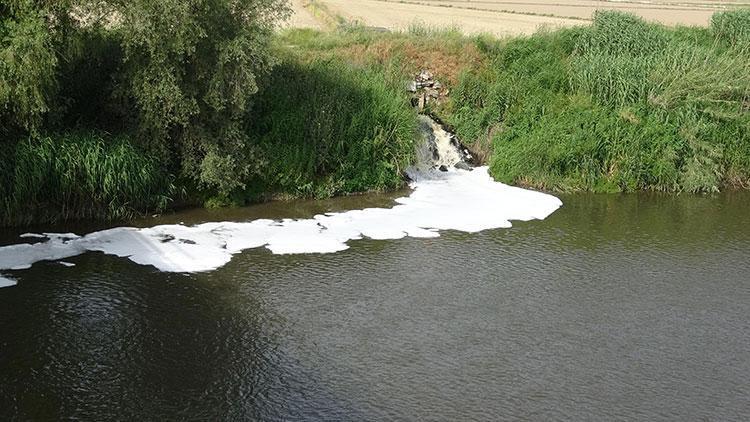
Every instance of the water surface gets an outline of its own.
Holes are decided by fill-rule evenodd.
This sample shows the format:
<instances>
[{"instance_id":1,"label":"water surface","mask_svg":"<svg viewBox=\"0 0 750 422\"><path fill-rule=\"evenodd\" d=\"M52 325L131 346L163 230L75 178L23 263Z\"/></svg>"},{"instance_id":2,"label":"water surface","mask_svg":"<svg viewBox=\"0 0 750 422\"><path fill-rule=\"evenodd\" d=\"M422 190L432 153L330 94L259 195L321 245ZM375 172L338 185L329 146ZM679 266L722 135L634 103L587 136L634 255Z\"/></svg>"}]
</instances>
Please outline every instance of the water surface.
<instances>
[{"instance_id":1,"label":"water surface","mask_svg":"<svg viewBox=\"0 0 750 422\"><path fill-rule=\"evenodd\" d=\"M724 194L716 196L580 195L562 197L565 206L543 221L514 223L514 227L471 234L443 231L440 238L353 242L350 249L335 254L273 255L265 249L248 250L217 271L195 274L164 273L117 257L92 252L68 259L75 267L43 262L15 275L19 285L0 290L0 420L73 418L89 420L510 420L748 420L750 413L750 194ZM392 197L357 197L318 203L297 201L223 212L196 211L143 221L144 226L152 224L308 216L324 211L386 205ZM3 243L16 242L17 231L2 234ZM74 228L85 233L98 228Z\"/></svg>"}]
</instances>

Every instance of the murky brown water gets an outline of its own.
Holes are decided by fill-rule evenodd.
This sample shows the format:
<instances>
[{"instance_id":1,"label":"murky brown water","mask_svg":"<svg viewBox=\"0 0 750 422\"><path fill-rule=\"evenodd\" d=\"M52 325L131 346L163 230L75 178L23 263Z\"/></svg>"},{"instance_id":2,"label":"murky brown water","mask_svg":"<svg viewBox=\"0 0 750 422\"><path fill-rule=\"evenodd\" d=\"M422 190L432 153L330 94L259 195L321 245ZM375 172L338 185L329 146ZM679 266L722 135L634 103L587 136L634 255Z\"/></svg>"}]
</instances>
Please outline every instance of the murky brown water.
<instances>
[{"instance_id":1,"label":"murky brown water","mask_svg":"<svg viewBox=\"0 0 750 422\"><path fill-rule=\"evenodd\" d=\"M719 421L750 420L750 194L725 194L717 196L581 195L562 197L565 206L546 220L515 224L515 228L471 234L446 232L440 238L353 242L348 251L327 255L273 255L262 249L248 250L217 271L191 275L162 273L119 258L91 252L68 260L77 266L68 268L56 263L38 263L30 270L14 272L19 286L0 289L0 420L115 420L577 420L632 420ZM317 212L388 204L390 198L368 196L321 202L276 203L242 210L195 211L141 221L139 225L267 217L307 217ZM79 234L97 228L77 227ZM3 233L6 242L18 234Z\"/></svg>"}]
</instances>

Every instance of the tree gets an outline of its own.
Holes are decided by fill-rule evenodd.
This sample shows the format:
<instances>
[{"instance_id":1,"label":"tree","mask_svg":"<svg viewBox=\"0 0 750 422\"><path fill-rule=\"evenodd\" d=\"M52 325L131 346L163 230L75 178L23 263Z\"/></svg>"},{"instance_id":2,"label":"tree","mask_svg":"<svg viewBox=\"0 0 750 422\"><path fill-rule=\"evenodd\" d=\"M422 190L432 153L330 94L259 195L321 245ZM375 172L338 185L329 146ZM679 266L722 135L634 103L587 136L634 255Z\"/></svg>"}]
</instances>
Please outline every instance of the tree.
<instances>
[{"instance_id":1,"label":"tree","mask_svg":"<svg viewBox=\"0 0 750 422\"><path fill-rule=\"evenodd\" d=\"M46 5L37 5L29 1L14 0L0 2L0 116L1 120L0 135L7 139L10 133L19 129L34 132L39 128L42 118L50 109L50 103L55 94L56 86L55 70L57 65L57 57L54 51L55 33L47 17L51 15L51 9Z\"/></svg>"},{"instance_id":2,"label":"tree","mask_svg":"<svg viewBox=\"0 0 750 422\"><path fill-rule=\"evenodd\" d=\"M250 98L257 90L257 79L267 73L274 63L269 44L276 23L288 13L287 0L0 0L0 134L7 138L14 130L34 134L42 129L43 119L53 110L78 110L70 104L87 98L61 98L60 82L87 80L74 63L90 61L93 48L86 44L102 38L117 46L117 63L106 68L111 75L90 75L89 84L104 80L109 86L87 90L112 92L109 101L122 104L118 113L104 117L132 122L142 144L162 157L170 165L202 187L226 193L240 186L257 163L243 130ZM102 49L98 54L112 56L111 50ZM108 109L101 107L97 113L107 113Z\"/></svg>"},{"instance_id":3,"label":"tree","mask_svg":"<svg viewBox=\"0 0 750 422\"><path fill-rule=\"evenodd\" d=\"M285 0L122 0L116 5L115 13L125 53L126 93L134 102L138 111L141 131L162 148L176 149L182 159L182 173L208 187L213 187L224 193L241 186L243 180L253 168L253 156L242 129L250 98L257 90L257 78L269 71L274 62L269 43L276 22L288 12Z\"/></svg>"}]
</instances>

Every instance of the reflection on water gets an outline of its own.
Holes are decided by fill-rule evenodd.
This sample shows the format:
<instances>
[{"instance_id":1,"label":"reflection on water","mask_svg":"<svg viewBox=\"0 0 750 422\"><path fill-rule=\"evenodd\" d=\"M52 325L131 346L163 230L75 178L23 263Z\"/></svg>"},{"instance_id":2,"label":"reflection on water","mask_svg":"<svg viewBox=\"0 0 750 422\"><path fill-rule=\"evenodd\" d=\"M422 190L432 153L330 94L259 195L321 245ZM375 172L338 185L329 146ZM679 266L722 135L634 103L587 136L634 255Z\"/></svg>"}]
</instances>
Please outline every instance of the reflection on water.
<instances>
[{"instance_id":1,"label":"reflection on water","mask_svg":"<svg viewBox=\"0 0 750 422\"><path fill-rule=\"evenodd\" d=\"M21 419L385 420L556 420L747 420L750 415L750 277L750 194L709 196L581 195L563 197L564 206L546 220L517 224L511 229L469 234L446 232L441 238L354 242L349 250L337 254L277 256L261 249L244 252L216 272L195 275L167 274L104 254L90 253L70 259L76 267L41 262L22 274L16 287L0 290L0 420ZM295 202L292 210L284 203L211 214L201 211L147 220L146 224L289 216L304 217L322 210L305 207L358 208L358 201L385 201L389 198L356 197L326 203Z\"/></svg>"}]
</instances>

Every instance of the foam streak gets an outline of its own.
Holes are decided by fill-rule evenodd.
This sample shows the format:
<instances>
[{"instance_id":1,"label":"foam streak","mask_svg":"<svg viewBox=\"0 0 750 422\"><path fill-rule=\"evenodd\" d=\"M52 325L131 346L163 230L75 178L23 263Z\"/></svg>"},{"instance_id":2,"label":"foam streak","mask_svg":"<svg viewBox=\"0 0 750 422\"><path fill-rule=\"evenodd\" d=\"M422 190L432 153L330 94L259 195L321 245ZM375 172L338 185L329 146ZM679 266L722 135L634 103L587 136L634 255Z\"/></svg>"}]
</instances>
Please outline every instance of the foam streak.
<instances>
[{"instance_id":1,"label":"foam streak","mask_svg":"<svg viewBox=\"0 0 750 422\"><path fill-rule=\"evenodd\" d=\"M545 218L561 206L561 201L554 196L493 182L484 166L471 171L453 170L446 172L434 171L412 175L412 195L397 199L393 208L373 208L321 215L309 219L276 221L263 219L246 222L213 222L193 226L177 225L164 225L141 229L126 227L115 228L91 233L82 237L71 234L45 233L46 241L33 244L20 244L0 247L0 270L16 270L28 268L35 263L44 260L56 261L72 257L88 251L96 251L127 258L140 265L150 265L167 272L197 272L213 270L227 264L233 255L247 249L265 246L274 254L331 253L348 249L348 241L366 238L382 240L409 237L422 238L439 237L439 230L455 230L472 233L490 229L511 227L511 220L522 221Z\"/></svg>"}]
</instances>

